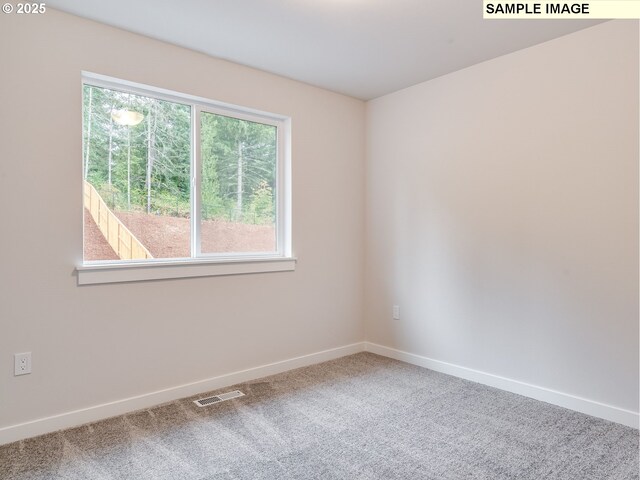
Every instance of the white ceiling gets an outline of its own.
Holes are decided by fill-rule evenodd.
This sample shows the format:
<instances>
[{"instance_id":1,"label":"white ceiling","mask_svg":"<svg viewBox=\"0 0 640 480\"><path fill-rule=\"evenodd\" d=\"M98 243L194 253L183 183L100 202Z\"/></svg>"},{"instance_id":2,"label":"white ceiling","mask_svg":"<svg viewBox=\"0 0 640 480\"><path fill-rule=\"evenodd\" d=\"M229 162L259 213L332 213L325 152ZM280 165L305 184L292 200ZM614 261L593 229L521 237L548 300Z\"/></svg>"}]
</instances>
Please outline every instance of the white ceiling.
<instances>
[{"instance_id":1,"label":"white ceiling","mask_svg":"<svg viewBox=\"0 0 640 480\"><path fill-rule=\"evenodd\" d=\"M482 20L482 0L88 0L48 0L48 6L154 38L362 99L371 99L435 77L599 23L595 21L560 20Z\"/></svg>"}]
</instances>

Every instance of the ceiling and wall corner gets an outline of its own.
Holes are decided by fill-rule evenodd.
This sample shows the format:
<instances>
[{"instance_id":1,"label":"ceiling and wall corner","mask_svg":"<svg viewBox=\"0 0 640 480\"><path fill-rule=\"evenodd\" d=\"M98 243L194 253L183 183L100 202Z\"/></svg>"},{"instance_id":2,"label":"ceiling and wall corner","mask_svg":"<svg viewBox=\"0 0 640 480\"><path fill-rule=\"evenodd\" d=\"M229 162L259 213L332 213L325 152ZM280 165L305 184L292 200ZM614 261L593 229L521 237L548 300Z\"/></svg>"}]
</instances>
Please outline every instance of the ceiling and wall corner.
<instances>
[{"instance_id":1,"label":"ceiling and wall corner","mask_svg":"<svg viewBox=\"0 0 640 480\"><path fill-rule=\"evenodd\" d=\"M600 21L556 20L483 20L481 0L228 0L209 1L199 0L166 1L150 0L108 0L50 0L47 6L221 58L365 100L371 99L478 63L594 25Z\"/></svg>"}]
</instances>

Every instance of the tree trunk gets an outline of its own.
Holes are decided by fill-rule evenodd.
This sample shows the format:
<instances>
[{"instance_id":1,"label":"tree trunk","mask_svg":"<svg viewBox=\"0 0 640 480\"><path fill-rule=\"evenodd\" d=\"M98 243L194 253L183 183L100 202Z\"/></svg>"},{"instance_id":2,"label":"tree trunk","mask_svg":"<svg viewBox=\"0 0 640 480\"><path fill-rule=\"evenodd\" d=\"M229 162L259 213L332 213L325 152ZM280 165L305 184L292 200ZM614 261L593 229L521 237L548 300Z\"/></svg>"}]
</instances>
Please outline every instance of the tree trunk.
<instances>
[{"instance_id":1,"label":"tree trunk","mask_svg":"<svg viewBox=\"0 0 640 480\"><path fill-rule=\"evenodd\" d=\"M131 211L131 137L130 132L131 126L128 125L127 128L127 209ZM128 105L129 111L131 106L131 98L129 94L128 99Z\"/></svg>"},{"instance_id":2,"label":"tree trunk","mask_svg":"<svg viewBox=\"0 0 640 480\"><path fill-rule=\"evenodd\" d=\"M127 128L127 209L131 211L131 144L130 125Z\"/></svg>"},{"instance_id":3,"label":"tree trunk","mask_svg":"<svg viewBox=\"0 0 640 480\"><path fill-rule=\"evenodd\" d=\"M112 184L112 153L113 147L112 149L113 139L113 123L114 123L112 115L114 106L113 103L109 112L109 136L108 159L108 185L111 186Z\"/></svg>"},{"instance_id":4,"label":"tree trunk","mask_svg":"<svg viewBox=\"0 0 640 480\"><path fill-rule=\"evenodd\" d=\"M237 174L237 190L236 213L236 221L240 220L242 215L243 201L243 146L242 142L238 142L238 151Z\"/></svg>"},{"instance_id":5,"label":"tree trunk","mask_svg":"<svg viewBox=\"0 0 640 480\"><path fill-rule=\"evenodd\" d=\"M90 152L91 138L92 111L92 104L93 88L89 86L88 88L89 92L89 98L87 126L87 137L85 145L85 150L84 173L84 180L87 180L88 176Z\"/></svg>"},{"instance_id":6,"label":"tree trunk","mask_svg":"<svg viewBox=\"0 0 640 480\"><path fill-rule=\"evenodd\" d=\"M147 148L147 157L146 180L147 202L147 213L151 213L151 186L153 165L155 160L155 145L156 123L156 115L154 115L156 106L154 101L149 110L147 138L148 143Z\"/></svg>"}]
</instances>

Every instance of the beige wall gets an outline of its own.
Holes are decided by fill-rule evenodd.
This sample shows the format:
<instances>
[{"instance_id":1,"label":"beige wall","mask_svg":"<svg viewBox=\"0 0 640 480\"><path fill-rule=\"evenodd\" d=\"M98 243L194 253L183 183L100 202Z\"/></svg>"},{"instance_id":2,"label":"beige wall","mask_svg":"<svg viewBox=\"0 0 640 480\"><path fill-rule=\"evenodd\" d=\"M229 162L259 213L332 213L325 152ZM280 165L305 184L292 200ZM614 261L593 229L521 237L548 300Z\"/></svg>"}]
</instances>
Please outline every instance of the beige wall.
<instances>
[{"instance_id":1,"label":"beige wall","mask_svg":"<svg viewBox=\"0 0 640 480\"><path fill-rule=\"evenodd\" d=\"M370 341L437 360L536 385L637 412L638 397L638 21L609 22L448 75L369 102L367 116L367 234L365 330ZM391 320L392 304L401 305L401 321Z\"/></svg>"},{"instance_id":2,"label":"beige wall","mask_svg":"<svg viewBox=\"0 0 640 480\"><path fill-rule=\"evenodd\" d=\"M0 427L139 395L362 340L364 209L364 102L57 12L49 9L43 16L4 15L0 22L0 209L2 221L0 251ZM294 254L300 259L294 272L77 287L73 273L82 253L81 140L81 70L98 73L292 117L293 211ZM13 377L13 352L33 352L33 374L21 377Z\"/></svg>"}]
</instances>

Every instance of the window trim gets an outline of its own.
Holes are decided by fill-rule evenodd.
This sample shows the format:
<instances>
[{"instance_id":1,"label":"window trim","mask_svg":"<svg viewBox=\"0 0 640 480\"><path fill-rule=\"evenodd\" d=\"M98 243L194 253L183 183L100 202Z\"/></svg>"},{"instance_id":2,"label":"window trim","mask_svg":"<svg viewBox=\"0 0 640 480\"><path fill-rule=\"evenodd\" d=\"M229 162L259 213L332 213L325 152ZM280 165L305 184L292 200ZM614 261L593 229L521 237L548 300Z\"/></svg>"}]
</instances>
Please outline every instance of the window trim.
<instances>
[{"instance_id":1,"label":"window trim","mask_svg":"<svg viewBox=\"0 0 640 480\"><path fill-rule=\"evenodd\" d=\"M172 279L199 277L278 272L294 271L297 261L296 257L282 257L280 258L230 258L224 261L181 259L165 261L158 261L150 260L144 263L124 262L110 264L106 263L86 265L76 267L78 285L87 285Z\"/></svg>"},{"instance_id":2,"label":"window trim","mask_svg":"<svg viewBox=\"0 0 640 480\"><path fill-rule=\"evenodd\" d=\"M190 106L191 110L191 236L191 257L171 259L99 261L83 261L76 268L79 285L190 277L290 271L295 269L296 260L292 253L291 229L291 119L285 116L229 104L191 95L89 72L82 71L81 86L88 85L140 95ZM272 252L201 253L199 238L200 232L199 223L201 219L200 178L201 173L200 118L201 111L271 125L277 128L276 203L276 250Z\"/></svg>"}]
</instances>

